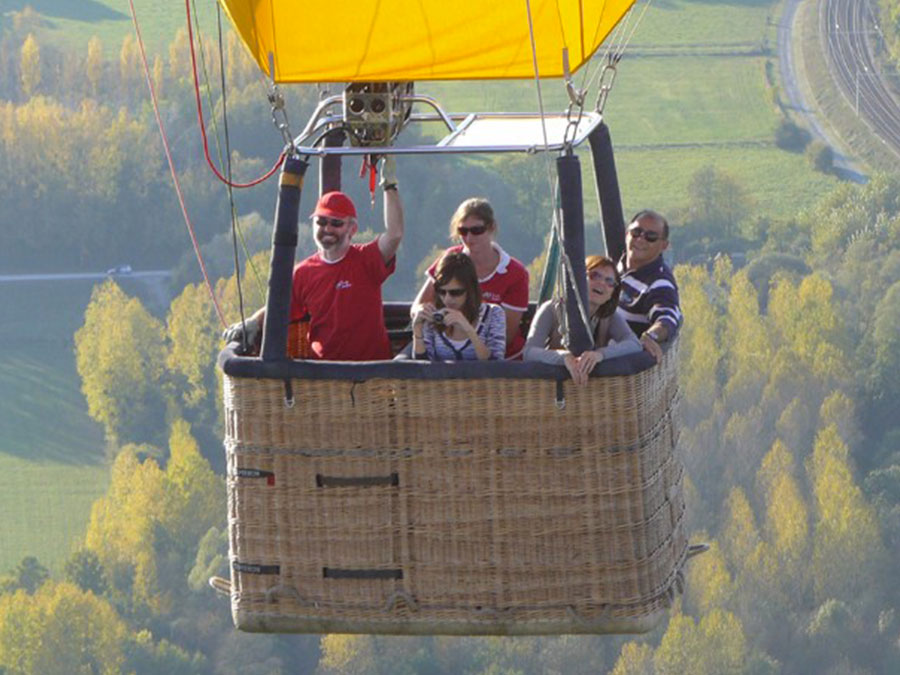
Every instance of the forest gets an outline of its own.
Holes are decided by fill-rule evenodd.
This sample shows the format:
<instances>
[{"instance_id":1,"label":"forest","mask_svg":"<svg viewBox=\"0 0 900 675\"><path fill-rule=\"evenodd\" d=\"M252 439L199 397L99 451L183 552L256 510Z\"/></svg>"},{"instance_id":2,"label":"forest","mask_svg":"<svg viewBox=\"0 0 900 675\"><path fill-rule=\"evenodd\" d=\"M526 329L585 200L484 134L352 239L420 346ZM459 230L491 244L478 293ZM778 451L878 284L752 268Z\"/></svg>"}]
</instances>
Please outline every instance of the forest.
<instances>
[{"instance_id":1,"label":"forest","mask_svg":"<svg viewBox=\"0 0 900 675\"><path fill-rule=\"evenodd\" d=\"M880 20L881 33L884 37L886 44L888 56L895 62L895 67L900 64L900 3L896 0L878 0L877 7L877 15Z\"/></svg>"},{"instance_id":2,"label":"forest","mask_svg":"<svg viewBox=\"0 0 900 675\"><path fill-rule=\"evenodd\" d=\"M59 571L30 554L0 579L0 674L212 673L412 673L492 675L531 673L642 675L816 673L854 675L900 672L900 417L900 175L875 174L865 185L841 184L809 206L779 217L759 217L739 180L714 166L699 168L690 181L689 207L672 212L674 257L686 322L680 337L683 424L679 448L687 468L688 529L691 542L708 542L711 550L688 563L686 591L660 628L639 637L395 638L348 635L292 636L241 634L232 628L228 602L209 589L207 578L228 573L220 376L214 367L222 328L190 255L147 100L139 52L132 37L112 46L93 39L83 53L40 43L33 35L42 17L26 9L3 21L0 51L0 269L12 271L106 269L136 250L145 264L174 269L167 306L155 308L112 278L96 286L73 341L78 379L91 417L103 428L110 478L104 495L93 503L87 528ZM399 170L410 223L439 218L439 227L410 228L403 249L405 271L392 281L387 294L403 298L444 240L444 224L459 197L459 182L480 186L515 228L508 250L539 269L548 209L541 167L523 160L430 162ZM183 31L150 65L154 85L164 100L182 182L214 281L214 291L227 317L238 317L239 296L229 237L231 207L201 161ZM280 136L258 131L269 113L258 77L230 34L225 39L228 117L236 178L260 175L279 150ZM236 196L238 218L247 246L241 265L243 304L252 308L263 302L273 192L262 190ZM290 92L292 110L309 111L315 94ZM219 56L209 46L203 60L211 69ZM221 110L222 98L208 92L213 109ZM306 234L297 255L313 248Z\"/></svg>"}]
</instances>

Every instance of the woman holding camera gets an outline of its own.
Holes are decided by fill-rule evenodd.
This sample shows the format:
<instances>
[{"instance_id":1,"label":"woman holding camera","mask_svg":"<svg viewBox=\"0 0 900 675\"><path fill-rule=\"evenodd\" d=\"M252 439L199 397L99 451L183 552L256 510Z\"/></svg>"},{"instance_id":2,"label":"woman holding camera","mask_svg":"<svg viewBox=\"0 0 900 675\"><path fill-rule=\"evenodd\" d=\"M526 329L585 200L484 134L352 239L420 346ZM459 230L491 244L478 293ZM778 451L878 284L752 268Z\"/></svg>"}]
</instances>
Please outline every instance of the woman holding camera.
<instances>
[{"instance_id":1,"label":"woman holding camera","mask_svg":"<svg viewBox=\"0 0 900 675\"><path fill-rule=\"evenodd\" d=\"M470 257L475 267L483 299L488 302L501 306L506 316L506 359L520 359L525 340L521 327L522 316L529 306L529 275L524 265L504 251L495 240L498 228L492 207L486 199L478 197L464 200L456 210L450 222L450 238L460 243L448 249L444 253L462 252ZM413 304L411 311L412 315L425 306L434 306L436 299L434 287L436 262L427 270L426 279Z\"/></svg>"},{"instance_id":2,"label":"woman holding camera","mask_svg":"<svg viewBox=\"0 0 900 675\"><path fill-rule=\"evenodd\" d=\"M436 361L448 361L502 359L506 348L506 318L504 310L498 305L483 302L475 265L469 256L461 252L448 252L438 261L433 278L434 304L428 303L416 307L413 319L413 351L415 358Z\"/></svg>"},{"instance_id":3,"label":"woman holding camera","mask_svg":"<svg viewBox=\"0 0 900 675\"><path fill-rule=\"evenodd\" d=\"M595 365L603 360L641 351L641 344L618 308L621 279L614 262L606 256L592 255L586 258L588 305L594 348L576 356L564 348L559 329L558 312L564 311L559 300L550 300L539 307L532 322L524 352L524 360L565 365L576 384L585 385Z\"/></svg>"}]
</instances>

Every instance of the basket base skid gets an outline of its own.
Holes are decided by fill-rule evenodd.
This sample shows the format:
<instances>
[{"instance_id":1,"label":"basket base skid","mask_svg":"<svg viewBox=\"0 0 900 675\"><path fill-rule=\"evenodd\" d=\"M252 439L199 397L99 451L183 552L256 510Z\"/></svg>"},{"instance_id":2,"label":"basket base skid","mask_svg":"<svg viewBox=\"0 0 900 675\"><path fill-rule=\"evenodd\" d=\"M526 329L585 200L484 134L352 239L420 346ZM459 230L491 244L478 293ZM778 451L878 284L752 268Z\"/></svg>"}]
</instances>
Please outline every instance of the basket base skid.
<instances>
[{"instance_id":1,"label":"basket base skid","mask_svg":"<svg viewBox=\"0 0 900 675\"><path fill-rule=\"evenodd\" d=\"M375 620L343 620L255 613L243 613L239 611L233 614L235 626L244 632L285 633L308 633L312 634L331 633L363 634L422 635L489 636L581 634L628 634L643 633L653 630L665 615L665 611L659 611L647 616L631 619L606 619L591 621L511 621L507 622L487 621L448 621L412 619L405 621L394 619L381 621Z\"/></svg>"}]
</instances>

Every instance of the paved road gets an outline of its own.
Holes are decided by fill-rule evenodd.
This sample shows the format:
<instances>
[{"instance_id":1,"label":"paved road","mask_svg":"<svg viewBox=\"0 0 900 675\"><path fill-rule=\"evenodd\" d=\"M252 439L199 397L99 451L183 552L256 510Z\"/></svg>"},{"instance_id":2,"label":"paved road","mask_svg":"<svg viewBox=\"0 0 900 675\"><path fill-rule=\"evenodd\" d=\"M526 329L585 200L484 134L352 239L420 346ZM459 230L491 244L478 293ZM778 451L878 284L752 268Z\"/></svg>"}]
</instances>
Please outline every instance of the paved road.
<instances>
[{"instance_id":1,"label":"paved road","mask_svg":"<svg viewBox=\"0 0 900 675\"><path fill-rule=\"evenodd\" d=\"M880 75L873 57L873 43L877 38L879 29L870 4L872 0L825 0L819 4L821 30L827 31L825 43L829 66L844 95L860 116L878 137L882 139L886 148L900 158L900 104L891 94Z\"/></svg>"},{"instance_id":2,"label":"paved road","mask_svg":"<svg viewBox=\"0 0 900 675\"><path fill-rule=\"evenodd\" d=\"M0 282L22 282L45 281L82 280L101 280L106 278L127 279L162 279L171 276L171 272L167 270L152 270L150 271L137 271L127 274L108 275L104 273L77 273L43 274L0 275Z\"/></svg>"},{"instance_id":3,"label":"paved road","mask_svg":"<svg viewBox=\"0 0 900 675\"><path fill-rule=\"evenodd\" d=\"M855 182L866 182L866 177L860 173L853 159L841 154L838 150L843 144L831 136L813 109L804 98L798 84L794 56L793 40L801 28L797 21L797 11L802 0L787 0L777 27L777 45L782 85L788 106L805 119L811 132L834 150L834 166L837 174Z\"/></svg>"}]
</instances>

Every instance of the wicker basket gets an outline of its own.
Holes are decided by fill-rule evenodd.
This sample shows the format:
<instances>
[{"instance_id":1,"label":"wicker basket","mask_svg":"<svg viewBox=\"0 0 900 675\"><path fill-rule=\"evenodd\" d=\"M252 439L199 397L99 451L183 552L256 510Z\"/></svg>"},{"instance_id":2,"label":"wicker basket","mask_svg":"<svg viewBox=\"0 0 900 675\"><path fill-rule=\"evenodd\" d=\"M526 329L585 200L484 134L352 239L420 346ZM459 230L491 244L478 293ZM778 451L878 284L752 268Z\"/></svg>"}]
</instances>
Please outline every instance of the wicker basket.
<instances>
[{"instance_id":1,"label":"wicker basket","mask_svg":"<svg viewBox=\"0 0 900 675\"><path fill-rule=\"evenodd\" d=\"M683 529L683 467L677 452L675 354L669 353L660 365L629 376L594 377L586 387L546 377L425 380L414 378L292 379L293 406L286 405L284 380L225 376L225 393L232 611L236 627L247 631L424 634L527 634L641 632L653 628L672 601L688 551Z\"/></svg>"}]
</instances>

